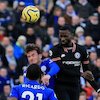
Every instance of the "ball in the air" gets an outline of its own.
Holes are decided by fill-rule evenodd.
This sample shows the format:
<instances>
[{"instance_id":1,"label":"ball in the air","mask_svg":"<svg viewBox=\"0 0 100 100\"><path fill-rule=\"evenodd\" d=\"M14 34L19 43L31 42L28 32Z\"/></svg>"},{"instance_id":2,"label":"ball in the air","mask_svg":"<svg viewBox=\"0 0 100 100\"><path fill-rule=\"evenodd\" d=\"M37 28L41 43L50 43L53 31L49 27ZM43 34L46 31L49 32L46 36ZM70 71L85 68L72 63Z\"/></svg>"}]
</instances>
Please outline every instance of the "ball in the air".
<instances>
[{"instance_id":1,"label":"ball in the air","mask_svg":"<svg viewBox=\"0 0 100 100\"><path fill-rule=\"evenodd\" d=\"M39 9L35 6L28 6L24 8L22 12L22 16L21 16L24 21L29 23L33 23L37 22L40 17L40 13Z\"/></svg>"}]
</instances>

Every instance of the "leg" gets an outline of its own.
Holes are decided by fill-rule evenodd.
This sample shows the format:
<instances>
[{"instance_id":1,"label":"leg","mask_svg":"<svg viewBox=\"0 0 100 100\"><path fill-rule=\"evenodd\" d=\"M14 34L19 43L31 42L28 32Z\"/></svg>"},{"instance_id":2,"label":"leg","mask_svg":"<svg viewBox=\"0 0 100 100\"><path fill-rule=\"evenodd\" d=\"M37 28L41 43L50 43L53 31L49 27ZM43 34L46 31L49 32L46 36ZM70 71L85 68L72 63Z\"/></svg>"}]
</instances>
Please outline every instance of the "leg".
<instances>
[{"instance_id":1,"label":"leg","mask_svg":"<svg viewBox=\"0 0 100 100\"><path fill-rule=\"evenodd\" d=\"M68 91L70 98L70 100L79 100L79 95L80 89L78 88L73 88L73 90L69 90L69 93Z\"/></svg>"}]
</instances>

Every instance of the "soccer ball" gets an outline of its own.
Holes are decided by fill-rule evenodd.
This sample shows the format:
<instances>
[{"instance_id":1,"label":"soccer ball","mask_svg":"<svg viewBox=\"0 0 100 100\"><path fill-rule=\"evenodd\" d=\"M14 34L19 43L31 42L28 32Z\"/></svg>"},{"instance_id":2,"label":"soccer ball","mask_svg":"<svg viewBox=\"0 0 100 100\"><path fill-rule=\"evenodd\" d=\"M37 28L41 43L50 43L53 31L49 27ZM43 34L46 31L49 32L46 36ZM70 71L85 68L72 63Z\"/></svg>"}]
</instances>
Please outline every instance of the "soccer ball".
<instances>
[{"instance_id":1,"label":"soccer ball","mask_svg":"<svg viewBox=\"0 0 100 100\"><path fill-rule=\"evenodd\" d=\"M35 6L28 6L23 9L21 18L26 22L30 23L34 23L37 22L40 17L40 13L39 9Z\"/></svg>"}]
</instances>

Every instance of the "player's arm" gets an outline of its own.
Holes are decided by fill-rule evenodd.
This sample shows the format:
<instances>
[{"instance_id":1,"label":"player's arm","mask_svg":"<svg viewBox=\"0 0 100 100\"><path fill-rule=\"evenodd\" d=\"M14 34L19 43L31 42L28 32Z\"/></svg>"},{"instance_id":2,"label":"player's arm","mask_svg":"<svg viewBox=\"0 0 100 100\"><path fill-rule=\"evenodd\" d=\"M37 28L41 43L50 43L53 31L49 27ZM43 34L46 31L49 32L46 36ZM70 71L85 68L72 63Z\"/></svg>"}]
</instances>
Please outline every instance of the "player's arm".
<instances>
[{"instance_id":1,"label":"player's arm","mask_svg":"<svg viewBox=\"0 0 100 100\"><path fill-rule=\"evenodd\" d=\"M100 91L99 87L95 81L94 77L92 73L89 69L90 65L89 64L89 58L87 57L89 57L87 53L85 48L82 48L82 55L83 53L82 63L83 71L85 72L81 73L81 76L85 78L97 92L100 92Z\"/></svg>"},{"instance_id":2,"label":"player's arm","mask_svg":"<svg viewBox=\"0 0 100 100\"><path fill-rule=\"evenodd\" d=\"M50 78L58 73L60 69L58 65L50 59L49 59L47 60L46 61L46 67L49 67L50 70L47 72L47 74L42 77L42 82L47 85L49 84L49 80Z\"/></svg>"},{"instance_id":3,"label":"player's arm","mask_svg":"<svg viewBox=\"0 0 100 100\"><path fill-rule=\"evenodd\" d=\"M51 76L55 75L59 72L60 68L59 67L55 62L50 59L49 60L47 65L50 69L49 72L46 73Z\"/></svg>"}]
</instances>

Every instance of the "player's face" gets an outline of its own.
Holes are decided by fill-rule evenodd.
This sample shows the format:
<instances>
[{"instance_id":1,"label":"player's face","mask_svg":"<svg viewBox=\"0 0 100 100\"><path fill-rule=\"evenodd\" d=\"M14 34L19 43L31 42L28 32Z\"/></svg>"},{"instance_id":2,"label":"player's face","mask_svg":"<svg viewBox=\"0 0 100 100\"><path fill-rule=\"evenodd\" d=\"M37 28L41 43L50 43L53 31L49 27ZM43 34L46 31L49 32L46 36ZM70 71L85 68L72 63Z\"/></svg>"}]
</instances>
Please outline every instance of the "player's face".
<instances>
[{"instance_id":1,"label":"player's face","mask_svg":"<svg viewBox=\"0 0 100 100\"><path fill-rule=\"evenodd\" d=\"M63 32L59 32L59 37L62 45L70 43L71 39L71 37L69 31L65 31Z\"/></svg>"},{"instance_id":2,"label":"player's face","mask_svg":"<svg viewBox=\"0 0 100 100\"><path fill-rule=\"evenodd\" d=\"M32 50L34 51L31 51L26 54L29 62L29 64L39 64L41 58L41 54L38 54L36 50Z\"/></svg>"}]
</instances>

